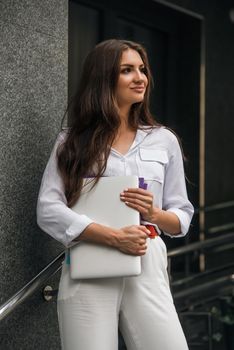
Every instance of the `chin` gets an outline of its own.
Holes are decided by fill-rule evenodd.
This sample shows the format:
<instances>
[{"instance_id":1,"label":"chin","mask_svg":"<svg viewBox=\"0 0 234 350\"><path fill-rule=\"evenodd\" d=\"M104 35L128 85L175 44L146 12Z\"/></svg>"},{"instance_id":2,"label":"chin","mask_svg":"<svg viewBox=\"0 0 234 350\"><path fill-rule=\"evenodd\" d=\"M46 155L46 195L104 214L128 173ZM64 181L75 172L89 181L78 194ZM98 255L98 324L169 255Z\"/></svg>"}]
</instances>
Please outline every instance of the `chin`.
<instances>
[{"instance_id":1,"label":"chin","mask_svg":"<svg viewBox=\"0 0 234 350\"><path fill-rule=\"evenodd\" d=\"M143 102L144 98L144 97L136 99L135 99L133 103L131 104L139 103Z\"/></svg>"}]
</instances>

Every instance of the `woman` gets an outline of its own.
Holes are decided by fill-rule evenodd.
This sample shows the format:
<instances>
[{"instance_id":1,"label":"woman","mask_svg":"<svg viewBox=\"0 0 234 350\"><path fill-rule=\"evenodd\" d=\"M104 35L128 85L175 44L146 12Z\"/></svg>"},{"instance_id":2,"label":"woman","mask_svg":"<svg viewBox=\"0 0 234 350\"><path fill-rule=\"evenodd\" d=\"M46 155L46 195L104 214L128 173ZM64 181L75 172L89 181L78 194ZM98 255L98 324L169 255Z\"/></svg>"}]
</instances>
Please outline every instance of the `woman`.
<instances>
[{"instance_id":1,"label":"woman","mask_svg":"<svg viewBox=\"0 0 234 350\"><path fill-rule=\"evenodd\" d=\"M70 113L71 117L69 129L60 133L44 174L38 201L38 224L43 230L69 248L78 241L88 241L111 246L125 253L142 256L142 274L136 277L87 280L71 280L69 273L69 265L65 263L63 267L58 296L58 311L62 348L66 350L116 350L118 346L118 325L124 338L128 350L157 350L187 349L186 341L177 316L168 284L166 247L159 235L154 239L148 239L153 226L155 232L162 232L173 237L184 236L188 230L193 212L193 208L187 197L181 152L177 139L173 133L155 122L149 110L149 99L151 76L146 52L142 46L133 42L121 40L108 40L99 44L93 49L85 60L81 82ZM97 179L101 176L137 175L144 178L147 184L147 189L124 189L120 194L120 199L140 213L142 220L139 226L124 227L120 229L110 228L94 222L86 216L77 214L70 209L78 199L82 186L82 178L95 175Z\"/></svg>"}]
</instances>

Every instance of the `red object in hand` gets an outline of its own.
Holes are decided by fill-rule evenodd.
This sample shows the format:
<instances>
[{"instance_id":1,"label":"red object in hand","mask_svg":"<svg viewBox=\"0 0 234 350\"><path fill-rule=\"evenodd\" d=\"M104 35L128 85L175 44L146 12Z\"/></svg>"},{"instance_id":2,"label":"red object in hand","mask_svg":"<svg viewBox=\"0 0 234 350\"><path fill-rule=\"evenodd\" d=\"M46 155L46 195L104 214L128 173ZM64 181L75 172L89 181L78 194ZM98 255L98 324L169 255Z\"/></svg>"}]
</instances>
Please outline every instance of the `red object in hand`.
<instances>
[{"instance_id":1,"label":"red object in hand","mask_svg":"<svg viewBox=\"0 0 234 350\"><path fill-rule=\"evenodd\" d=\"M155 227L156 226L150 225L145 225L146 228L150 231L149 238L153 239L157 236L159 236L159 235Z\"/></svg>"}]
</instances>

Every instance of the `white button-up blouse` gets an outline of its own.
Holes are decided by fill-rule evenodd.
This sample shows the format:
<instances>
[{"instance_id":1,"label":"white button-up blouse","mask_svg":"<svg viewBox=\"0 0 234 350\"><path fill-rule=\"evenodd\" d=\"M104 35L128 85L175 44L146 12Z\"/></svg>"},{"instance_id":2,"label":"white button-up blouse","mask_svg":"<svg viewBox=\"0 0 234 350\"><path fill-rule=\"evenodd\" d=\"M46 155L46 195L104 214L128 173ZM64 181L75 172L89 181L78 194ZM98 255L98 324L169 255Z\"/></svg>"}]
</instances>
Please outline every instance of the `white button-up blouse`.
<instances>
[{"instance_id":1,"label":"white button-up blouse","mask_svg":"<svg viewBox=\"0 0 234 350\"><path fill-rule=\"evenodd\" d=\"M182 232L174 237L184 236L188 231L193 214L193 207L188 199L187 195L184 172L183 161L180 147L176 136L170 131L164 127L156 127L151 129L147 128L137 130L135 139L128 152L124 155L112 148L108 160L104 176L138 175L139 177L143 177L148 186L147 189L154 194L154 205L167 211L175 213L179 219ZM85 215L79 215L67 206L67 201L64 192L64 186L57 168L56 152L59 145L65 140L67 131L63 131L59 135L44 172L38 199L37 210L37 221L42 230L43 230L67 247L73 245L73 240L93 221ZM147 224L143 220L141 224ZM170 235L168 232L163 233Z\"/></svg>"}]
</instances>

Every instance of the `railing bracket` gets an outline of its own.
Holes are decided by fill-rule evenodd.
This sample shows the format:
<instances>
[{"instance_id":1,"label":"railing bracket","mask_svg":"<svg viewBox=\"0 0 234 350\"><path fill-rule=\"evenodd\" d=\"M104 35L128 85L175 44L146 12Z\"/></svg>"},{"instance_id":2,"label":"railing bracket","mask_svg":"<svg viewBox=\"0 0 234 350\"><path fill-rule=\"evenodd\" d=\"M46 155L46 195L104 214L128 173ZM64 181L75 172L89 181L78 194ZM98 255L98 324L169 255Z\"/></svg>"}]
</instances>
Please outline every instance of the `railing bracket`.
<instances>
[{"instance_id":1,"label":"railing bracket","mask_svg":"<svg viewBox=\"0 0 234 350\"><path fill-rule=\"evenodd\" d=\"M57 295L57 290L52 290L54 289L50 286L48 285L44 287L42 291L43 297L45 301L51 301L54 295Z\"/></svg>"}]
</instances>

